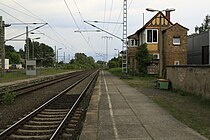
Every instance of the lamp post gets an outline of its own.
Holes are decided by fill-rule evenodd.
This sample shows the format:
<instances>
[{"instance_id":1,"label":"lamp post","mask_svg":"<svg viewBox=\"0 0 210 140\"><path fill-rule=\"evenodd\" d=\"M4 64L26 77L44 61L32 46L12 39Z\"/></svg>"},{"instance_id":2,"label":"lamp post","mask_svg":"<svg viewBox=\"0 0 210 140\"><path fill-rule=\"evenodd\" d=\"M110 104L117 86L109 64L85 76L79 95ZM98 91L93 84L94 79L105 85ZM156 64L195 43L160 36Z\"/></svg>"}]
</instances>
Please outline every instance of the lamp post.
<instances>
[{"instance_id":1,"label":"lamp post","mask_svg":"<svg viewBox=\"0 0 210 140\"><path fill-rule=\"evenodd\" d=\"M112 37L106 36L102 36L102 39L106 39L106 60L108 64L108 40L111 39L112 39Z\"/></svg>"},{"instance_id":2,"label":"lamp post","mask_svg":"<svg viewBox=\"0 0 210 140\"><path fill-rule=\"evenodd\" d=\"M164 49L162 45L163 45L162 42L162 38L163 40L162 35L162 21L161 23L162 19L160 18L162 18L160 14L159 25L159 57L160 55L159 64L159 77L163 77L164 76L163 73L163 68L164 70L163 65L163 51ZM170 8L168 8L164 10L159 10L150 8L146 8L147 11L152 12L161 12L166 11L166 13L171 12L176 10L173 8L168 9Z\"/></svg>"},{"instance_id":3,"label":"lamp post","mask_svg":"<svg viewBox=\"0 0 210 140\"><path fill-rule=\"evenodd\" d=\"M37 40L41 38L39 37L37 37L31 40L33 41L32 44L32 48L33 46L32 51L32 59L34 59L34 40ZM30 34L34 34L32 35L37 34L41 34L46 35L43 33L30 32Z\"/></svg>"},{"instance_id":4,"label":"lamp post","mask_svg":"<svg viewBox=\"0 0 210 140\"><path fill-rule=\"evenodd\" d=\"M5 64L5 27L9 27L11 25L9 24L5 24L3 20L2 16L0 16L0 53L1 59L0 57L1 61L1 76L3 77L4 76Z\"/></svg>"},{"instance_id":5,"label":"lamp post","mask_svg":"<svg viewBox=\"0 0 210 140\"><path fill-rule=\"evenodd\" d=\"M57 64L58 62L58 51L61 50L62 50L62 48L58 48L57 51Z\"/></svg>"},{"instance_id":6,"label":"lamp post","mask_svg":"<svg viewBox=\"0 0 210 140\"><path fill-rule=\"evenodd\" d=\"M34 58L34 40L37 40L41 38L39 37L35 38L31 38L32 42L32 61Z\"/></svg>"},{"instance_id":7,"label":"lamp post","mask_svg":"<svg viewBox=\"0 0 210 140\"><path fill-rule=\"evenodd\" d=\"M116 50L118 54L117 53L118 59L118 68L119 66L119 49L113 49Z\"/></svg>"}]
</instances>

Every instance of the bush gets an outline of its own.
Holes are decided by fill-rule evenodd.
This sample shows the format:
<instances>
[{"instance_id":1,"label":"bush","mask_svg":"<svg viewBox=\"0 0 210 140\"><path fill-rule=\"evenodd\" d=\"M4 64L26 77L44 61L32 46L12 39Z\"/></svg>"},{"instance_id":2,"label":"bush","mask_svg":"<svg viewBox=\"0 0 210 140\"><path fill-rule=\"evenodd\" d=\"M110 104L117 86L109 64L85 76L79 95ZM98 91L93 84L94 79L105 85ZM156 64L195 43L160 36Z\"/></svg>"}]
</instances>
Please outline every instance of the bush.
<instances>
[{"instance_id":1,"label":"bush","mask_svg":"<svg viewBox=\"0 0 210 140\"><path fill-rule=\"evenodd\" d=\"M10 105L14 103L16 95L14 92L10 91L5 91L7 92L3 95L2 99L2 103L5 104Z\"/></svg>"}]
</instances>

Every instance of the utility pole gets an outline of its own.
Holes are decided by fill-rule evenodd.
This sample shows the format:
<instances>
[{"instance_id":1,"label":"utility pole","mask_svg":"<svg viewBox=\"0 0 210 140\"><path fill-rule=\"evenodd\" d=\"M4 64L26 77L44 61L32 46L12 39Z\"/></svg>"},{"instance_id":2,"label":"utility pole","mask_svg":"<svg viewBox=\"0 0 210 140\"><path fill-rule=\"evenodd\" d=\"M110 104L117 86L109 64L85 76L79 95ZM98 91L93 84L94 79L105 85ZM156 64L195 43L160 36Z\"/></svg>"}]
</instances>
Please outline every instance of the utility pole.
<instances>
[{"instance_id":1,"label":"utility pole","mask_svg":"<svg viewBox=\"0 0 210 140\"><path fill-rule=\"evenodd\" d=\"M54 58L55 62L55 66L57 69L57 65L56 54L56 45L54 50L55 52L55 57Z\"/></svg>"},{"instance_id":2,"label":"utility pole","mask_svg":"<svg viewBox=\"0 0 210 140\"><path fill-rule=\"evenodd\" d=\"M65 64L65 51L64 54L64 61L63 61Z\"/></svg>"},{"instance_id":3,"label":"utility pole","mask_svg":"<svg viewBox=\"0 0 210 140\"><path fill-rule=\"evenodd\" d=\"M1 72L2 78L4 76L5 64L5 35L4 26L4 22L2 18L2 16L0 16L0 51L1 59L0 57L1 61Z\"/></svg>"},{"instance_id":4,"label":"utility pole","mask_svg":"<svg viewBox=\"0 0 210 140\"><path fill-rule=\"evenodd\" d=\"M25 47L26 55L26 60L29 60L29 43L28 30L28 26L26 26L26 49Z\"/></svg>"},{"instance_id":5,"label":"utility pole","mask_svg":"<svg viewBox=\"0 0 210 140\"><path fill-rule=\"evenodd\" d=\"M106 60L108 64L108 40L111 39L112 39L112 37L106 36L102 36L102 39L106 39Z\"/></svg>"},{"instance_id":6,"label":"utility pole","mask_svg":"<svg viewBox=\"0 0 210 140\"><path fill-rule=\"evenodd\" d=\"M122 53L122 72L123 74L127 74L127 63L128 65L127 60L128 62L127 53L128 50L127 45L127 0L124 0L123 7L123 38Z\"/></svg>"}]
</instances>

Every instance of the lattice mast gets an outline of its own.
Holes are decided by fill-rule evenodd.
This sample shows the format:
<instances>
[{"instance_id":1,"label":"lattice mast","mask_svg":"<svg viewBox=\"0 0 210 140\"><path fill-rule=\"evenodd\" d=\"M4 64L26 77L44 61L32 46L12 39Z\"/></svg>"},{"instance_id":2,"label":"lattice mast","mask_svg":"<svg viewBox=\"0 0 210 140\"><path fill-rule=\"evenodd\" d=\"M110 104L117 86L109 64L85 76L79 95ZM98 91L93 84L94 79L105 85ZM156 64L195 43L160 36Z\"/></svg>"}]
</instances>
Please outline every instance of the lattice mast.
<instances>
[{"instance_id":1,"label":"lattice mast","mask_svg":"<svg viewBox=\"0 0 210 140\"><path fill-rule=\"evenodd\" d=\"M127 68L128 63L127 52L128 51L127 44L127 0L124 0L123 5L123 39L122 54L122 72L123 74L127 74L127 70L128 66Z\"/></svg>"}]
</instances>

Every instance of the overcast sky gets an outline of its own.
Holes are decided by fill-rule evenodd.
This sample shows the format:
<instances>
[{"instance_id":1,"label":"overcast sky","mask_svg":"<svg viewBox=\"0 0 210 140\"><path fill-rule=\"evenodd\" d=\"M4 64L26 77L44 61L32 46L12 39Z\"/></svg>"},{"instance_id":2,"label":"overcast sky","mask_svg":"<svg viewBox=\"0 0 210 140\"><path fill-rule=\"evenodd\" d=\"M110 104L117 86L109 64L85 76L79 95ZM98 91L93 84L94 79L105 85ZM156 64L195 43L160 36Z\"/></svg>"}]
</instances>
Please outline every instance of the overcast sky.
<instances>
[{"instance_id":1,"label":"overcast sky","mask_svg":"<svg viewBox=\"0 0 210 140\"><path fill-rule=\"evenodd\" d=\"M31 38L41 37L38 41L49 45L53 47L62 48L59 52L59 60L64 59L64 51L65 53L65 60L67 61L74 56L74 53L78 52L82 52L89 56L93 56L95 60L103 60L106 52L106 40L101 37L106 36L111 37L110 35L100 32L85 32L79 33L74 31L83 30L97 30L83 22L84 20L91 21L95 20L109 22L122 22L122 14L123 0L50 0L0 0L0 14L5 22L6 23L29 23L33 22L40 23L46 22L49 24L33 32L40 33L35 35L31 34L28 36ZM178 23L188 28L189 30L188 34L193 33L196 25L200 26L205 16L210 13L210 0L194 0L196 1L188 0L128 0L128 35L135 33L137 30L143 26L143 12L145 16L145 23L155 15L156 13L149 12L144 9L149 8L163 10L169 8L174 8L177 10L171 13L171 23ZM93 23L94 25L110 32L117 36L122 37L122 24ZM122 50L122 43L118 38L113 37L108 40L108 55L109 59L117 55L117 51L113 49ZM26 25L13 25L10 27L6 28L6 39L9 39L24 32ZM16 50L23 48L24 42L22 41L17 42L9 41L5 44L14 46ZM29 25L29 30L40 25ZM19 39L24 39L25 35L18 38Z\"/></svg>"}]
</instances>

